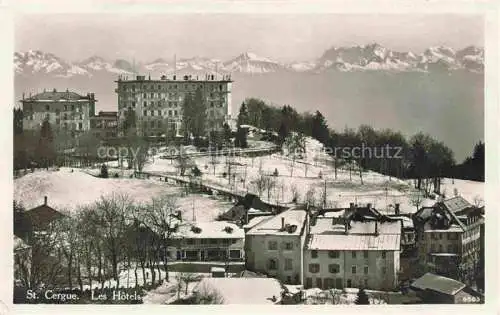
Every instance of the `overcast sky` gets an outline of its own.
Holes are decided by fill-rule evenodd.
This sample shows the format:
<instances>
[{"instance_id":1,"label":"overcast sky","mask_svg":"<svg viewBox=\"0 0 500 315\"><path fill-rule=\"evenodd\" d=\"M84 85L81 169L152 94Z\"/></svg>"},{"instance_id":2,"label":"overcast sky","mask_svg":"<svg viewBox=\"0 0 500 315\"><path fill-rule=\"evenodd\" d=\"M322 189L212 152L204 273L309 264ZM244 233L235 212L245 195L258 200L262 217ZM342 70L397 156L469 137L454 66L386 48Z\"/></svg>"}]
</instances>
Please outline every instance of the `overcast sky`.
<instances>
[{"instance_id":1,"label":"overcast sky","mask_svg":"<svg viewBox=\"0 0 500 315\"><path fill-rule=\"evenodd\" d=\"M327 49L333 46L369 44L375 42L394 50L420 52L430 46L444 45L457 49L470 45L484 46L483 21L480 16L468 15L400 15L367 15L327 14L323 15L231 14L124 15L110 14L17 15L15 26L15 51L35 49L51 52L61 57L74 61L96 55L112 59L121 58L130 59L134 57L140 61L150 61L159 57L170 59L177 53L177 58L199 56L223 59L229 59L245 51L250 51L280 61L297 61L317 58Z\"/></svg>"}]
</instances>

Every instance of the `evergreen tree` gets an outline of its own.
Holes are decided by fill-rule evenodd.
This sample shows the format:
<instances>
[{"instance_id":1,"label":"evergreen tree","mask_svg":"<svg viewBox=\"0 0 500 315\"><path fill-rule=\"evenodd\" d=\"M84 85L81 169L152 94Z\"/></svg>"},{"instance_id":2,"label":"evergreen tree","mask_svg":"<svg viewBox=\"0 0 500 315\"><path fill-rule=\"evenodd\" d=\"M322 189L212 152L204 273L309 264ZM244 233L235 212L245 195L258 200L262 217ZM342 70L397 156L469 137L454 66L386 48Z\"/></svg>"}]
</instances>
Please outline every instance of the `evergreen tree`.
<instances>
[{"instance_id":1,"label":"evergreen tree","mask_svg":"<svg viewBox=\"0 0 500 315\"><path fill-rule=\"evenodd\" d=\"M102 164L100 173L100 177L103 178L108 178L108 169L106 164Z\"/></svg>"},{"instance_id":2,"label":"evergreen tree","mask_svg":"<svg viewBox=\"0 0 500 315\"><path fill-rule=\"evenodd\" d=\"M237 121L238 126L244 125L249 123L249 117L246 104L243 102L240 107L240 108Z\"/></svg>"},{"instance_id":3,"label":"evergreen tree","mask_svg":"<svg viewBox=\"0 0 500 315\"><path fill-rule=\"evenodd\" d=\"M236 133L235 142L235 146L238 147L242 148L246 148L248 147L247 138L247 129L239 127L238 128Z\"/></svg>"},{"instance_id":4,"label":"evergreen tree","mask_svg":"<svg viewBox=\"0 0 500 315\"><path fill-rule=\"evenodd\" d=\"M223 144L226 146L230 143L232 135L232 132L230 127L228 123L224 123L223 128Z\"/></svg>"},{"instance_id":5,"label":"evergreen tree","mask_svg":"<svg viewBox=\"0 0 500 315\"><path fill-rule=\"evenodd\" d=\"M55 155L54 140L52 129L48 119L45 119L42 124L40 131L39 139L35 155L38 162L41 167L45 167L47 168L54 163L56 154Z\"/></svg>"},{"instance_id":6,"label":"evergreen tree","mask_svg":"<svg viewBox=\"0 0 500 315\"><path fill-rule=\"evenodd\" d=\"M325 144L327 143L329 136L329 131L328 126L324 117L321 112L318 111L317 110L312 118L312 137L316 139L322 143Z\"/></svg>"},{"instance_id":7,"label":"evergreen tree","mask_svg":"<svg viewBox=\"0 0 500 315\"><path fill-rule=\"evenodd\" d=\"M192 105L193 120L192 133L195 138L201 137L205 135L206 119L207 115L206 114L206 103L204 99L203 93L201 88L198 88L195 93Z\"/></svg>"},{"instance_id":8,"label":"evergreen tree","mask_svg":"<svg viewBox=\"0 0 500 315\"><path fill-rule=\"evenodd\" d=\"M355 302L356 305L368 305L370 304L368 295L367 294L363 288L359 290Z\"/></svg>"},{"instance_id":9,"label":"evergreen tree","mask_svg":"<svg viewBox=\"0 0 500 315\"><path fill-rule=\"evenodd\" d=\"M16 109L15 107L13 115L14 122L13 120L14 134L15 135L22 134L23 132L23 113L22 109Z\"/></svg>"}]
</instances>

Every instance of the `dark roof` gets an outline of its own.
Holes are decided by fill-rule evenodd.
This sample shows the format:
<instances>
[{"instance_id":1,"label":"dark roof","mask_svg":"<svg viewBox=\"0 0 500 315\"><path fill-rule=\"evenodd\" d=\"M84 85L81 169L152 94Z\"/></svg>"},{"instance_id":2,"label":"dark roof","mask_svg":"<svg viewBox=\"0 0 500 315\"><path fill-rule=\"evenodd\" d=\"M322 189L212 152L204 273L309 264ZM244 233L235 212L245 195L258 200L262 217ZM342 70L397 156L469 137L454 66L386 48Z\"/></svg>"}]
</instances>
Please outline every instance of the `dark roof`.
<instances>
[{"instance_id":1,"label":"dark roof","mask_svg":"<svg viewBox=\"0 0 500 315\"><path fill-rule=\"evenodd\" d=\"M448 210L453 213L457 213L458 212L472 207L472 204L471 204L461 196L457 196L452 198L442 201L443 206Z\"/></svg>"},{"instance_id":2,"label":"dark roof","mask_svg":"<svg viewBox=\"0 0 500 315\"><path fill-rule=\"evenodd\" d=\"M449 295L454 295L466 287L467 286L463 283L453 279L441 276L431 273L427 273L414 281L411 285L412 289L423 290L430 290L442 293Z\"/></svg>"},{"instance_id":3,"label":"dark roof","mask_svg":"<svg viewBox=\"0 0 500 315\"><path fill-rule=\"evenodd\" d=\"M45 91L41 93L36 94L30 97L23 100L24 101L50 100L72 100L89 99L89 96L84 96L79 94L75 92L67 91L58 91L55 90L51 91Z\"/></svg>"},{"instance_id":4,"label":"dark roof","mask_svg":"<svg viewBox=\"0 0 500 315\"><path fill-rule=\"evenodd\" d=\"M104 116L108 117L108 116L112 117L116 117L118 114L118 112L114 111L99 111L98 115L96 116L101 117L99 116Z\"/></svg>"},{"instance_id":5,"label":"dark roof","mask_svg":"<svg viewBox=\"0 0 500 315\"><path fill-rule=\"evenodd\" d=\"M52 222L61 218L64 216L63 214L49 206L45 204L26 211L26 214L29 218L34 227L39 229L45 227Z\"/></svg>"}]
</instances>

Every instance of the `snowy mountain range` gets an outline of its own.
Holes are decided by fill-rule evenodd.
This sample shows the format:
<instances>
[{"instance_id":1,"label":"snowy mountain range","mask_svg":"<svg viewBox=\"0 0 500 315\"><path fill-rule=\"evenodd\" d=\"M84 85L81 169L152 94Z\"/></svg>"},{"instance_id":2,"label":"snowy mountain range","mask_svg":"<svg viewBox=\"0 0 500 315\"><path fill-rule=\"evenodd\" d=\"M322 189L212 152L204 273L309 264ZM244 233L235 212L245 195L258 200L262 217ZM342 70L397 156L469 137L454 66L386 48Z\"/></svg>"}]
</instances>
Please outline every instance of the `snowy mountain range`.
<instances>
[{"instance_id":1,"label":"snowy mountain range","mask_svg":"<svg viewBox=\"0 0 500 315\"><path fill-rule=\"evenodd\" d=\"M51 53L34 50L23 52L15 52L14 57L14 70L17 75L45 75L66 78L77 76L98 76L103 74L130 75L134 73L149 73L155 77L161 74L172 74L175 70L179 75L185 73L203 75L210 73L244 73L259 74L279 72L283 71L319 73L326 71L382 71L413 72L450 71L463 69L475 72L482 72L484 68L484 49L472 46L456 51L450 48L441 46L428 48L422 53L417 55L412 52L400 52L394 51L377 44L359 46L345 47L333 47L324 52L322 56L314 60L301 62L283 63L247 51L227 61L203 57L196 57L177 60L174 67L174 61L163 58L159 58L150 62L133 62L121 59L115 60L110 60L97 56L93 56L81 61L68 61Z\"/></svg>"}]
</instances>

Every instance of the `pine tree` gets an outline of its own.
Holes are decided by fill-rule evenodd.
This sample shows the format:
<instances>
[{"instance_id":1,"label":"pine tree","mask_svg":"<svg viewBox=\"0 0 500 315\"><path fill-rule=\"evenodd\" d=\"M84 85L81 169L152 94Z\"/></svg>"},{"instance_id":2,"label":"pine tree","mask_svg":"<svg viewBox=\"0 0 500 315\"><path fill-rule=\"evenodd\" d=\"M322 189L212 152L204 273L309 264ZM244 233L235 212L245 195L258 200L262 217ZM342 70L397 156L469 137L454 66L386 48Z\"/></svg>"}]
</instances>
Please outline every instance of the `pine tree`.
<instances>
[{"instance_id":1,"label":"pine tree","mask_svg":"<svg viewBox=\"0 0 500 315\"><path fill-rule=\"evenodd\" d=\"M54 145L54 139L52 129L48 119L45 119L43 122L41 127L39 140L35 155L37 160L41 166L47 168L54 163L55 157L56 157Z\"/></svg>"},{"instance_id":2,"label":"pine tree","mask_svg":"<svg viewBox=\"0 0 500 315\"><path fill-rule=\"evenodd\" d=\"M355 302L356 305L368 305L370 304L368 295L367 294L363 288L359 290Z\"/></svg>"},{"instance_id":3,"label":"pine tree","mask_svg":"<svg viewBox=\"0 0 500 315\"><path fill-rule=\"evenodd\" d=\"M247 107L245 103L243 102L240 107L237 123L239 127L240 126L246 124L248 124L249 118Z\"/></svg>"},{"instance_id":4,"label":"pine tree","mask_svg":"<svg viewBox=\"0 0 500 315\"><path fill-rule=\"evenodd\" d=\"M316 139L322 143L325 144L327 143L329 136L329 131L328 126L324 117L321 112L317 111L316 111L313 117L312 122L312 137Z\"/></svg>"}]
</instances>

